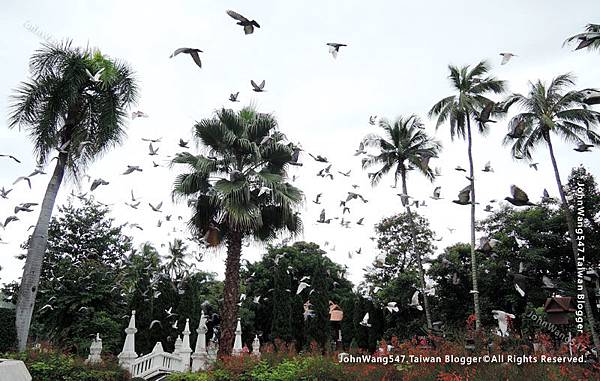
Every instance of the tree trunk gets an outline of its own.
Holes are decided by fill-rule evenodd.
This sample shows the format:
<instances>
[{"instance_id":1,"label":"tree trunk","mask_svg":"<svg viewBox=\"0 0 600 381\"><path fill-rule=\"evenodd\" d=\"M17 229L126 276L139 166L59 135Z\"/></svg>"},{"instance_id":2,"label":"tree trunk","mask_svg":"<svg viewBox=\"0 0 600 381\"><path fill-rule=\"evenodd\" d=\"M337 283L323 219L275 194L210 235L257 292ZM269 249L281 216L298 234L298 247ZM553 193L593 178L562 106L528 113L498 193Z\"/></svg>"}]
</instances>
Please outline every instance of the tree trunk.
<instances>
[{"instance_id":1,"label":"tree trunk","mask_svg":"<svg viewBox=\"0 0 600 381\"><path fill-rule=\"evenodd\" d=\"M419 274L420 284L424 302L424 306L426 317L427 326L430 331L432 328L432 321L431 314L429 306L428 298L425 292L426 285L425 278L425 273L423 267L421 255L418 251L417 246L417 239L416 228L411 211L409 202L407 202L405 207L407 212L408 217L410 226L413 250L413 252L417 261ZM406 173L406 169L401 168L402 191L404 195L408 195L407 190Z\"/></svg>"},{"instance_id":2,"label":"tree trunk","mask_svg":"<svg viewBox=\"0 0 600 381\"><path fill-rule=\"evenodd\" d=\"M470 118L468 116L467 119L468 154L469 162L469 170L471 193L471 242L470 246L471 254L472 288L474 304L474 311L476 319L476 330L481 329L481 324L478 287L477 276L478 269L476 256L475 245L475 209L476 203L475 194L475 188L474 169L472 151L472 135L470 122Z\"/></svg>"},{"instance_id":3,"label":"tree trunk","mask_svg":"<svg viewBox=\"0 0 600 381\"><path fill-rule=\"evenodd\" d=\"M561 201L561 205L567 221L568 229L575 265L576 274L585 269L579 267L578 262L578 257L577 237L575 231L575 223L573 217L570 212L569 208L563 188L551 140L549 135L547 135L546 139L549 150L552 163ZM593 343L596 348L600 350L600 343L598 335L595 328L595 321L585 281L583 283L584 306L586 314L591 331Z\"/></svg>"},{"instance_id":4,"label":"tree trunk","mask_svg":"<svg viewBox=\"0 0 600 381\"><path fill-rule=\"evenodd\" d=\"M19 351L24 351L26 348L30 325L35 303L39 282L42 267L46 250L48 229L57 195L64 176L67 158L65 154L60 154L52 176L48 184L44 198L42 203L38 220L30 240L24 268L20 286L16 309L16 315L17 347Z\"/></svg>"},{"instance_id":5,"label":"tree trunk","mask_svg":"<svg viewBox=\"0 0 600 381\"><path fill-rule=\"evenodd\" d=\"M228 237L227 244L227 252L224 287L224 295L223 308L221 314L220 333L218 355L221 357L231 355L233 347L238 314L239 290L240 285L239 276L242 240L242 234L238 232L231 232Z\"/></svg>"}]
</instances>

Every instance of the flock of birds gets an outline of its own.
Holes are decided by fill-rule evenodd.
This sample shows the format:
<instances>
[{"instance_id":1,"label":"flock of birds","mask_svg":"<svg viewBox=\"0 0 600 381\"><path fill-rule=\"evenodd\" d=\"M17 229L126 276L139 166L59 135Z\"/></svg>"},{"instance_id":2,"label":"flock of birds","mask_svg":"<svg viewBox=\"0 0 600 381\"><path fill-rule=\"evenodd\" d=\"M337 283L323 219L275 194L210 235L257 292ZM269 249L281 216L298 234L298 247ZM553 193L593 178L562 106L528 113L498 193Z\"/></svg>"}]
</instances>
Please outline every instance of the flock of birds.
<instances>
[{"instance_id":1,"label":"flock of birds","mask_svg":"<svg viewBox=\"0 0 600 381\"><path fill-rule=\"evenodd\" d=\"M352 184L337 206L337 213L326 207L322 207L317 220L312 223L330 225L335 221L342 227L347 229L365 224L365 216L351 218L355 203L364 205L370 201L359 190L359 184ZM333 164L324 155L307 153L317 165L323 166L314 174L319 178L335 182L338 178L350 178L352 170L333 169ZM403 206L409 205L418 208L428 207L427 201L438 202L443 199L441 185L436 185L429 197L415 197L407 194L397 193ZM523 190L516 185L512 185L508 196L503 199L517 207L536 205ZM31 213L38 204L33 201L14 205L14 213L0 221L0 228L4 229L10 224L17 222L21 213ZM311 308L310 295L314 292L309 283L310 277L306 276L299 280L296 294L305 294L309 297L304 305L304 319L314 317L314 312ZM161 144L161 138L141 138L148 146L147 156L152 157L152 168L161 167L159 156L164 150ZM261 25L256 21L231 10L225 12L242 27L245 35L253 34ZM147 202L147 209L158 215L156 225L161 228L164 223L172 221L172 215L165 210L163 201ZM102 187L110 186L111 180L86 176L89 188L73 196L82 199ZM174 50L170 56L172 58L185 54L190 56L193 62L198 68L202 68L201 49L185 47ZM31 190L34 176L46 174L42 166L38 166L30 174L17 177L12 185L16 187L23 182ZM407 305L420 311L424 310L418 297L422 292L433 296L436 290L432 287L424 290L416 289ZM459 205L471 205L470 184L461 190L452 202ZM482 236L476 250L491 253L498 241ZM326 42L331 57L337 58L342 48L346 49L349 44L337 42ZM122 203L133 210L137 210L142 207L142 202L131 189L129 198ZM138 165L127 164L120 176L126 176L144 173L144 168ZM252 92L261 93L267 91L265 80L258 81L250 80ZM516 124L506 136L514 139L522 136L524 132L524 125ZM490 115L494 104L490 105L482 111L478 121L482 123L492 122ZM389 301L381 306L389 313L399 312L398 301ZM502 52L500 65L508 64L516 55L509 52ZM321 191L311 198L311 204L322 205L325 191ZM102 81L103 70L94 73L88 72L89 79L96 82ZM8 200L14 189L2 187L0 191L0 198ZM138 110L131 113L131 120L150 117L143 111ZM362 142L355 151L354 156L369 155ZM589 152L593 145L581 144L574 149L578 152ZM300 155L301 149L294 151L293 163L301 168ZM483 211L492 212L497 199L491 199L486 204ZM11 160L20 164L20 160L12 154L0 154L0 158ZM229 102L239 102L240 91L230 93ZM544 276L543 280L545 287L552 289L556 288L552 280ZM65 152L74 148L68 143L56 148L58 152ZM348 252L349 259L362 253L362 247ZM143 226L134 222L128 222L124 225L143 231ZM491 162L487 162L482 170L486 173L494 173ZM363 318L360 324L367 327L371 326L368 312ZM494 315L499 321L506 318L506 313L494 310ZM180 138L178 148L188 149L189 142ZM515 289L522 297L526 294L515 280ZM375 126L377 122L377 115L370 115L369 124ZM335 252L335 244L326 241L322 244ZM170 308L164 311L168 319L176 316ZM542 195L542 202L551 198L548 192L545 188ZM436 178L443 176L441 168L436 167L434 171ZM375 294L380 290L376 287L367 291L365 296ZM457 164L454 171L466 173L466 169ZM529 167L533 170L538 171L538 163L530 163ZM184 233L184 229L173 227L173 233ZM260 303L261 296L256 296L251 300L256 304ZM384 258L378 257L379 265L386 266ZM162 323L156 320L150 323L150 328ZM77 149L82 150L88 142L82 142ZM243 293L240 297L240 304L247 298ZM459 282L456 272L453 278L453 283ZM448 232L453 233L455 228L448 226ZM294 174L291 181L296 181L298 176ZM183 217L179 215L176 220L182 221ZM177 328L176 319L172 327ZM415 170L409 166L408 170ZM4 243L0 236L0 243Z\"/></svg>"}]
</instances>

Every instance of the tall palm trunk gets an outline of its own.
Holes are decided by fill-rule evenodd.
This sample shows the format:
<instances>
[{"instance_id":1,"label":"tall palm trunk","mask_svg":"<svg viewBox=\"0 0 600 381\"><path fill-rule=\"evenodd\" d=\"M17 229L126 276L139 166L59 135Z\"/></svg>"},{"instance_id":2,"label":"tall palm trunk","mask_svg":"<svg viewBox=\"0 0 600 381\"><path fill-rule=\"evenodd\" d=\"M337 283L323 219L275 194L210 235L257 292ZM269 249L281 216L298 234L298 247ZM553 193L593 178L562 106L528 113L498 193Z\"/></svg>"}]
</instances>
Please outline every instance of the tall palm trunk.
<instances>
[{"instance_id":1,"label":"tall palm trunk","mask_svg":"<svg viewBox=\"0 0 600 381\"><path fill-rule=\"evenodd\" d=\"M57 195L64 176L66 164L67 155L60 153L58 160L52 176L48 184L44 198L41 207L37 223L29 242L29 246L20 286L16 309L16 315L17 347L19 351L24 351L26 348L30 325L36 298L42 266L46 250L49 225Z\"/></svg>"},{"instance_id":2,"label":"tall palm trunk","mask_svg":"<svg viewBox=\"0 0 600 381\"><path fill-rule=\"evenodd\" d=\"M219 347L218 353L219 357L231 355L235 337L235 332L237 321L238 312L239 290L240 285L239 276L242 241L242 234L238 232L230 232L227 243L227 252L224 287L224 296L223 307L221 315Z\"/></svg>"},{"instance_id":3,"label":"tall palm trunk","mask_svg":"<svg viewBox=\"0 0 600 381\"><path fill-rule=\"evenodd\" d=\"M477 275L478 268L477 263L475 248L475 187L474 170L472 150L472 134L471 130L470 117L467 117L468 150L469 170L471 193L471 245L470 243L471 256L472 288L474 303L474 311L476 319L476 330L480 330L481 324L479 298Z\"/></svg>"},{"instance_id":4,"label":"tall palm trunk","mask_svg":"<svg viewBox=\"0 0 600 381\"><path fill-rule=\"evenodd\" d=\"M548 146L552 163L561 201L561 206L566 218L570 240L575 263L576 274L584 270L579 268L578 261L578 255L577 238L575 232L575 224L569 208L563 188L553 148L549 134L545 137ZM583 286L584 306L591 331L593 343L596 348L600 349L600 341L595 328L595 321L587 289L584 281Z\"/></svg>"},{"instance_id":5,"label":"tall palm trunk","mask_svg":"<svg viewBox=\"0 0 600 381\"><path fill-rule=\"evenodd\" d=\"M429 306L428 298L425 292L426 285L425 280L425 273L423 267L421 255L417 248L417 239L416 228L408 201L407 201L405 206L407 213L409 221L411 233L413 252L417 260L420 281L421 291L423 296L427 325L428 329L432 330L432 321L431 314ZM402 191L404 195L408 195L407 191L406 172L406 168L401 168Z\"/></svg>"}]
</instances>

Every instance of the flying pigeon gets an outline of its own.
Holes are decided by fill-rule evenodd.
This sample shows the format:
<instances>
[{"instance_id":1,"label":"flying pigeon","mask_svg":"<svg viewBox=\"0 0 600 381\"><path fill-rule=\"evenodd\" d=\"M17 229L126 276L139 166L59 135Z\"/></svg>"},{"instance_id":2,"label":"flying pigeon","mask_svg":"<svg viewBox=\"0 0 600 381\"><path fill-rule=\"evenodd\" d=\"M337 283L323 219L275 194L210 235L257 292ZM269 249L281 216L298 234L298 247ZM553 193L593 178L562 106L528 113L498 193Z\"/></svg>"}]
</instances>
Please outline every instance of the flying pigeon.
<instances>
[{"instance_id":1,"label":"flying pigeon","mask_svg":"<svg viewBox=\"0 0 600 381\"><path fill-rule=\"evenodd\" d=\"M236 12L231 10L227 10L226 12L229 16L238 21L237 25L243 26L244 32L246 35L251 34L254 32L254 27L260 28L260 25L254 20L250 20L240 14Z\"/></svg>"},{"instance_id":2,"label":"flying pigeon","mask_svg":"<svg viewBox=\"0 0 600 381\"><path fill-rule=\"evenodd\" d=\"M512 57L516 57L516 55L512 53L506 52L504 53L500 53L500 54L502 57L501 65L505 65L506 64L510 61Z\"/></svg>"},{"instance_id":3,"label":"flying pigeon","mask_svg":"<svg viewBox=\"0 0 600 381\"><path fill-rule=\"evenodd\" d=\"M107 185L110 183L100 178L98 178L93 181L90 188L90 191L94 191L97 188L102 185Z\"/></svg>"},{"instance_id":4,"label":"flying pigeon","mask_svg":"<svg viewBox=\"0 0 600 381\"><path fill-rule=\"evenodd\" d=\"M360 323L361 326L367 327L371 327L371 324L368 322L369 318L369 313L367 312L364 316L361 322Z\"/></svg>"},{"instance_id":5,"label":"flying pigeon","mask_svg":"<svg viewBox=\"0 0 600 381\"><path fill-rule=\"evenodd\" d=\"M259 86L254 80L251 80L251 84L253 88L252 90L256 92L264 92L265 82L263 79Z\"/></svg>"},{"instance_id":6,"label":"flying pigeon","mask_svg":"<svg viewBox=\"0 0 600 381\"><path fill-rule=\"evenodd\" d=\"M458 195L458 199L451 202L453 202L460 205L464 205L471 204L470 196L471 194L471 187L469 184L468 186L461 190Z\"/></svg>"},{"instance_id":7,"label":"flying pigeon","mask_svg":"<svg viewBox=\"0 0 600 381\"><path fill-rule=\"evenodd\" d=\"M503 311L497 310L492 310L493 315L494 319L498 320L499 329L500 333L500 336L508 336L508 318L513 319L515 318L515 315L507 313Z\"/></svg>"},{"instance_id":8,"label":"flying pigeon","mask_svg":"<svg viewBox=\"0 0 600 381\"><path fill-rule=\"evenodd\" d=\"M329 53L334 57L332 58L337 58L338 53L340 48L348 45L341 43L334 43L330 42L325 45L329 46Z\"/></svg>"},{"instance_id":9,"label":"flying pigeon","mask_svg":"<svg viewBox=\"0 0 600 381\"><path fill-rule=\"evenodd\" d=\"M11 159L18 163L22 163L21 162L19 159L12 155L6 154L0 154L0 157L6 157Z\"/></svg>"},{"instance_id":10,"label":"flying pigeon","mask_svg":"<svg viewBox=\"0 0 600 381\"><path fill-rule=\"evenodd\" d=\"M409 306L417 308L417 310L422 311L423 309L424 308L420 305L419 298L419 292L418 290L412 295L411 300L411 304L410 302Z\"/></svg>"},{"instance_id":11,"label":"flying pigeon","mask_svg":"<svg viewBox=\"0 0 600 381\"><path fill-rule=\"evenodd\" d=\"M178 48L171 54L169 58L172 58L176 56L181 53L188 54L191 56L196 65L200 68L202 67L201 59L200 58L198 53L203 51L199 49L191 48Z\"/></svg>"},{"instance_id":12,"label":"flying pigeon","mask_svg":"<svg viewBox=\"0 0 600 381\"><path fill-rule=\"evenodd\" d=\"M592 145L583 143L579 143L578 145L574 150L578 152L591 152L590 148L595 147Z\"/></svg>"},{"instance_id":13,"label":"flying pigeon","mask_svg":"<svg viewBox=\"0 0 600 381\"><path fill-rule=\"evenodd\" d=\"M528 195L522 190L516 186L515 185L511 185L511 193L512 197L505 197L505 200L516 206L535 206L535 204L529 201Z\"/></svg>"},{"instance_id":14,"label":"flying pigeon","mask_svg":"<svg viewBox=\"0 0 600 381\"><path fill-rule=\"evenodd\" d=\"M229 97L229 100L232 102L238 102L238 99L237 101L239 94L239 92L235 92L237 93L231 93Z\"/></svg>"}]
</instances>

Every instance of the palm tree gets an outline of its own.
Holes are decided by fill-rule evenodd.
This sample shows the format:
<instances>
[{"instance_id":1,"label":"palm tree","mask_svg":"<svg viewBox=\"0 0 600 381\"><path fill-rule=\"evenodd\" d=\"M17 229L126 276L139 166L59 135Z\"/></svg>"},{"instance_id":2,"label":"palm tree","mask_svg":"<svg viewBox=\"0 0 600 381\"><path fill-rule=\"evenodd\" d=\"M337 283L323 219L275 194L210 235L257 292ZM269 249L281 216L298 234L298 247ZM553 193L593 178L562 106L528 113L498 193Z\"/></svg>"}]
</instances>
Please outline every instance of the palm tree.
<instances>
[{"instance_id":1,"label":"palm tree","mask_svg":"<svg viewBox=\"0 0 600 381\"><path fill-rule=\"evenodd\" d=\"M180 239L174 239L174 241L169 243L169 253L167 256L167 263L165 264L165 268L173 280L179 279L182 274L183 270L187 269L189 265L186 261L187 249L187 245Z\"/></svg>"},{"instance_id":2,"label":"palm tree","mask_svg":"<svg viewBox=\"0 0 600 381\"><path fill-rule=\"evenodd\" d=\"M46 190L37 223L29 242L27 256L20 287L16 311L16 326L19 351L25 349L43 261L47 243L47 233L56 197L65 173L76 179L89 163L106 151L121 142L124 136L125 110L136 100L137 88L131 70L124 64L105 57L98 51L84 50L72 47L70 41L57 45L45 45L33 54L30 61L31 79L20 84L11 100L10 127L25 128L34 144L34 152L39 165L45 165L54 149L58 151L55 168Z\"/></svg>"},{"instance_id":3,"label":"palm tree","mask_svg":"<svg viewBox=\"0 0 600 381\"><path fill-rule=\"evenodd\" d=\"M600 117L600 113L589 109L584 102L585 96L582 92L568 89L575 85L573 76L568 73L555 77L548 86L540 81L530 84L530 89L528 95L514 94L508 97L504 103L507 109L515 104L519 106L523 112L516 115L512 118L509 124L511 131L522 131L515 139L507 136L503 142L507 145L512 143L512 156L531 159L533 150L539 145L545 145L548 149L561 201L561 206L566 217L576 269L580 270L575 223L569 207L558 169L552 139L552 135L571 143L582 144L587 140L595 144L600 143L600 135L594 131ZM586 286L583 288L585 303L586 314L591 329L594 345L600 349L600 343L595 328L595 322Z\"/></svg>"},{"instance_id":4,"label":"palm tree","mask_svg":"<svg viewBox=\"0 0 600 381\"><path fill-rule=\"evenodd\" d=\"M379 126L386 132L384 137L373 134L368 135L364 138L363 144L368 147L377 147L380 151L379 155L366 157L362 163L364 169L377 165L382 165L379 170L369 175L373 186L378 184L383 176L393 170L395 185L400 177L402 185L402 198L408 217L411 228L411 236L414 255L417 260L421 289L424 300L424 304L428 328L432 329L432 319L427 296L424 291L426 287L424 270L422 263L421 253L417 249L417 236L416 229L408 199L407 182L407 171L413 166L429 179L433 181L434 175L428 163L430 158L437 157L441 147L439 142L431 138L425 133L423 124L416 115L412 115L407 118L399 117L392 125L386 120L381 120Z\"/></svg>"},{"instance_id":5,"label":"palm tree","mask_svg":"<svg viewBox=\"0 0 600 381\"><path fill-rule=\"evenodd\" d=\"M486 95L490 93L498 94L504 92L505 82L488 76L489 66L484 60L472 68L465 66L459 68L449 65L450 74L449 78L453 87L458 93L444 98L434 105L429 112L429 117L437 117L436 128L448 121L450 125L450 133L452 140L457 136L463 139L467 139L468 144L469 174L471 194L470 200L471 204L471 260L474 306L474 310L476 318L476 329L480 329L481 323L478 288L477 283L477 265L475 249L475 204L476 206L474 168L472 151L473 139L471 124L472 120L478 121L478 131L484 134L487 130L486 122L491 116L498 115L500 111L497 107ZM486 113L490 115L481 115Z\"/></svg>"},{"instance_id":6,"label":"palm tree","mask_svg":"<svg viewBox=\"0 0 600 381\"><path fill-rule=\"evenodd\" d=\"M577 41L579 42L575 50L583 49L594 50L600 50L600 24L588 24L585 29L585 32L570 37L564 42L567 44Z\"/></svg>"},{"instance_id":7,"label":"palm tree","mask_svg":"<svg viewBox=\"0 0 600 381\"><path fill-rule=\"evenodd\" d=\"M209 246L218 246L224 243L227 247L223 308L221 312L221 334L219 342L219 356L231 354L238 311L240 258L243 238L250 237L263 241L275 238L278 233L286 230L294 234L301 230L301 220L294 210L303 200L303 193L287 181L287 168L296 147L291 143L285 143L285 136L278 131L276 119L269 114L259 113L250 106L236 112L229 109L220 109L213 118L200 120L194 127L195 137L205 149L206 153L197 155L187 152L178 153L171 163L185 165L189 170L176 178L173 191L174 197L187 199L189 205L193 207L193 214L188 225L196 236L202 237Z\"/></svg>"}]
</instances>

